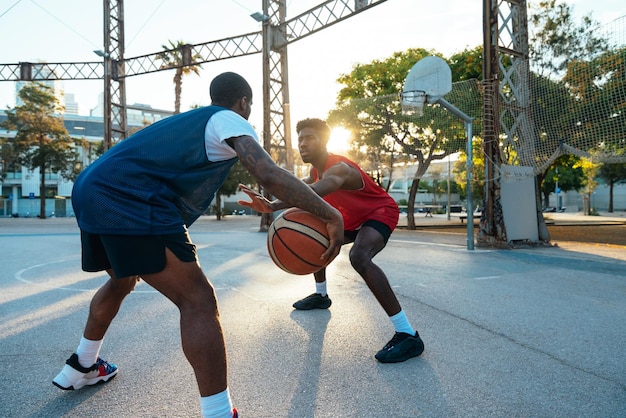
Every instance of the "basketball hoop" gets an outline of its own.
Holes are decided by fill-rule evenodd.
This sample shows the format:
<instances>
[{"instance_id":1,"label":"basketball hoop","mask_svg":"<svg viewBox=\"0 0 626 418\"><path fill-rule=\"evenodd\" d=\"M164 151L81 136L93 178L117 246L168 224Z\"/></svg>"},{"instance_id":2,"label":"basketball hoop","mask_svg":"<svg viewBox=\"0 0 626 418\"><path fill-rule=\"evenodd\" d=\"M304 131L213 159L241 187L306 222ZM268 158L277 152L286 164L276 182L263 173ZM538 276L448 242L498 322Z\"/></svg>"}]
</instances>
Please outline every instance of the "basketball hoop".
<instances>
[{"instance_id":1,"label":"basketball hoop","mask_svg":"<svg viewBox=\"0 0 626 418\"><path fill-rule=\"evenodd\" d=\"M416 114L423 117L423 109L426 104L434 104L452 90L452 80L450 67L442 58L434 56L428 56L423 58L414 65L409 72L406 78L400 98L402 107L402 112L406 114Z\"/></svg>"},{"instance_id":2,"label":"basketball hoop","mask_svg":"<svg viewBox=\"0 0 626 418\"><path fill-rule=\"evenodd\" d=\"M403 113L409 115L416 114L421 117L423 114L423 108L426 101L426 92L421 90L410 91L402 92L400 95L402 110Z\"/></svg>"}]
</instances>

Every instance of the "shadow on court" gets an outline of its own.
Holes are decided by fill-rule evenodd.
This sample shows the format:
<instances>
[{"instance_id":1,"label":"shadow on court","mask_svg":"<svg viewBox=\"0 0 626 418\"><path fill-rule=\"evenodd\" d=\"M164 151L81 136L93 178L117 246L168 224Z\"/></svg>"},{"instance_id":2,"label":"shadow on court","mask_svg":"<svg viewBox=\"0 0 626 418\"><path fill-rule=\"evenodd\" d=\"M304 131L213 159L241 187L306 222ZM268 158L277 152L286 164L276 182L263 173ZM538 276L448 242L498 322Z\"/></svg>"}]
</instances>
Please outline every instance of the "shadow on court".
<instances>
[{"instance_id":1,"label":"shadow on court","mask_svg":"<svg viewBox=\"0 0 626 418\"><path fill-rule=\"evenodd\" d=\"M348 262L346 247L328 269L329 294L334 302L328 311L294 311L291 303L315 290L311 276L292 276L275 267L269 259L257 217L233 216L219 222L210 217L202 218L190 229L202 266L217 290L229 358L229 382L233 400L242 417L268 418L403 417L553 417L626 416L626 250L622 247L563 242L557 247L508 250L484 249L466 250L465 235L433 230L414 231L398 230L375 260L386 273L410 321L418 328L427 347L422 356L397 364L378 364L373 356L394 334L389 320ZM0 417L155 417L187 417L200 415L195 378L181 350L176 307L144 283L128 297L105 339L101 356L119 365L119 375L107 384L64 393L50 383L78 343L90 300L106 276L81 272L79 234L72 218L41 220L0 219L0 365L2 369Z\"/></svg>"}]
</instances>

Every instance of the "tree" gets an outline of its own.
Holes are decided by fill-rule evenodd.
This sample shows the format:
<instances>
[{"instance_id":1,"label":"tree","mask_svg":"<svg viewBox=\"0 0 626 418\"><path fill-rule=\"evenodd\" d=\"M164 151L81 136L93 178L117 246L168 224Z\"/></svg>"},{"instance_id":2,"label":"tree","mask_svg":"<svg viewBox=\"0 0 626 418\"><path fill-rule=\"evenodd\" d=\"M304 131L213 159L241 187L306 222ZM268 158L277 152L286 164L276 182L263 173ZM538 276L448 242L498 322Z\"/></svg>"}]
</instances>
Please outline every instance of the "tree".
<instances>
[{"instance_id":1,"label":"tree","mask_svg":"<svg viewBox=\"0 0 626 418\"><path fill-rule=\"evenodd\" d=\"M256 184L256 180L243 165L240 161L237 161L230 171L226 179L217 192L215 198L216 216L217 220L221 220L222 217L221 196L231 196L237 192L239 184L243 184L247 185Z\"/></svg>"},{"instance_id":2,"label":"tree","mask_svg":"<svg viewBox=\"0 0 626 418\"><path fill-rule=\"evenodd\" d=\"M555 160L555 161L547 171L541 174L540 180L541 188L541 192L543 195L543 207L549 207L549 195L556 191L557 185L561 192L566 192L572 190L578 190L583 186L584 172L580 162L580 158L572 155L563 155ZM559 207L559 201L555 204Z\"/></svg>"},{"instance_id":3,"label":"tree","mask_svg":"<svg viewBox=\"0 0 626 418\"><path fill-rule=\"evenodd\" d=\"M473 156L472 167L472 180L471 185L472 207L476 208L484 201L485 185L485 172L484 153L478 152ZM467 154L461 154L458 160L454 163L453 170L455 181L460 187L461 191L461 198L467 199ZM473 149L478 150L482 150L482 138L473 138Z\"/></svg>"},{"instance_id":4,"label":"tree","mask_svg":"<svg viewBox=\"0 0 626 418\"><path fill-rule=\"evenodd\" d=\"M397 52L384 61L375 60L368 64L359 64L353 67L352 73L339 76L338 82L346 86L339 91L335 109L329 113L329 123L336 125L342 125L353 132L357 146L378 150L370 154L381 154L391 158L399 153L407 155L417 164L409 195L407 225L409 229L415 229L414 214L414 205L420 179L433 161L443 159L449 155L465 147L465 131L462 122L438 106L425 106L423 117L404 116L398 96L401 91L408 73L415 63L425 56L440 55L435 52L422 49L411 49L404 52Z\"/></svg>"},{"instance_id":5,"label":"tree","mask_svg":"<svg viewBox=\"0 0 626 418\"><path fill-rule=\"evenodd\" d=\"M608 212L613 213L613 193L614 185L618 182L626 179L626 163L621 163L619 164L604 164L599 168L598 173L598 177L606 181L609 186L609 203Z\"/></svg>"},{"instance_id":6,"label":"tree","mask_svg":"<svg viewBox=\"0 0 626 418\"><path fill-rule=\"evenodd\" d=\"M573 133L587 145L581 148L594 154L620 158L623 162L626 151L626 114L623 110L624 106L624 92L626 88L626 73L625 69L626 55L626 46L614 50L605 52L591 60L580 60L570 62L564 80L570 89L576 105L570 109L577 123Z\"/></svg>"},{"instance_id":7,"label":"tree","mask_svg":"<svg viewBox=\"0 0 626 418\"><path fill-rule=\"evenodd\" d=\"M465 49L464 51L454 54L447 60L451 69L453 82L471 80L471 79L482 80L483 46L479 45L472 49Z\"/></svg>"},{"instance_id":8,"label":"tree","mask_svg":"<svg viewBox=\"0 0 626 418\"><path fill-rule=\"evenodd\" d=\"M157 58L163 62L161 69L166 69L175 68L175 74L173 80L175 87L175 107L174 114L180 113L180 106L182 91L182 79L183 75L187 75L193 72L199 76L199 69L202 68L200 64L196 65L188 65L200 58L199 54L187 57L187 54L191 55L191 49L189 45L180 40L175 43L170 40L168 46L162 44L162 48L166 51L159 53Z\"/></svg>"},{"instance_id":9,"label":"tree","mask_svg":"<svg viewBox=\"0 0 626 418\"><path fill-rule=\"evenodd\" d=\"M529 20L530 25L535 29L532 33L530 41L530 58L534 69L542 76L559 79L563 76L569 62L579 60L592 58L607 50L607 42L596 31L598 23L594 21L590 15L584 16L579 24L575 22L572 12L572 5L558 0L543 0L530 5L531 14Z\"/></svg>"},{"instance_id":10,"label":"tree","mask_svg":"<svg viewBox=\"0 0 626 418\"><path fill-rule=\"evenodd\" d=\"M581 188L579 190L583 196L583 209L585 215L590 215L594 214L595 210L592 206L592 202L591 197L597 186L596 178L599 168L599 164L592 163L592 160L585 158L581 158L574 166L574 168L581 168L583 172L583 176Z\"/></svg>"},{"instance_id":11,"label":"tree","mask_svg":"<svg viewBox=\"0 0 626 418\"><path fill-rule=\"evenodd\" d=\"M45 181L47 173L59 173L64 179L73 180L78 173L78 157L75 151L75 143L70 137L64 125L62 118L53 114L62 110L52 88L40 83L26 83L19 92L18 96L23 104L7 111L7 120L1 125L8 130L16 130L16 135L12 144L15 161L31 170L39 168L40 180L40 218L45 219L45 200L46 196Z\"/></svg>"},{"instance_id":12,"label":"tree","mask_svg":"<svg viewBox=\"0 0 626 418\"><path fill-rule=\"evenodd\" d=\"M543 185L544 179L553 179L556 173L548 173L549 166L542 165L541 156L548 165L552 159L569 152L572 148L586 151L590 148L587 144L598 140L597 136L593 137L581 135L579 128L587 123L581 113L585 106L572 90L573 85L571 81L572 65L586 61L592 61L608 49L608 43L597 29L599 25L588 15L584 16L580 22L576 22L572 13L572 6L560 0L543 0L530 5L529 29L530 33L529 51L531 68L534 72L531 76L533 104L533 120L537 122L535 141L522 157L531 164L536 162L541 171L537 175L537 194L543 192L545 200L548 187L552 188L555 183ZM576 163L575 168L584 166ZM537 204L541 201L538 195ZM558 173L560 177L566 173Z\"/></svg>"}]
</instances>

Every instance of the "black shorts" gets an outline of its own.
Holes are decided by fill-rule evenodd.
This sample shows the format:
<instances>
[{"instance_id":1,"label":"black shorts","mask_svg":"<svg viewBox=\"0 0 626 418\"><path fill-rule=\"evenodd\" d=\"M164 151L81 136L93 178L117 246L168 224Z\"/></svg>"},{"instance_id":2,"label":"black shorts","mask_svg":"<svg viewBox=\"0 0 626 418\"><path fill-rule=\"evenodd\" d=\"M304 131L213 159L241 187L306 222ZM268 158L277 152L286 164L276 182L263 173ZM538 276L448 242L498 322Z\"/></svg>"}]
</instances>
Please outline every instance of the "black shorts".
<instances>
[{"instance_id":1,"label":"black shorts","mask_svg":"<svg viewBox=\"0 0 626 418\"><path fill-rule=\"evenodd\" d=\"M198 260L197 256L196 247L191 241L189 234L185 232L174 234L151 236L138 236L104 235L92 234L81 231L82 257L82 270L89 272L96 272L112 268L117 278L157 273L163 270L166 264L165 247L169 248L176 257L185 262L193 262Z\"/></svg>"},{"instance_id":2,"label":"black shorts","mask_svg":"<svg viewBox=\"0 0 626 418\"><path fill-rule=\"evenodd\" d=\"M365 222L361 227L366 226L371 227L378 231L383 237L385 243L386 245L393 231L389 226L382 222L375 220L369 220ZM359 230L349 231L344 231L344 239L346 243L354 242L358 233L360 229Z\"/></svg>"}]
</instances>

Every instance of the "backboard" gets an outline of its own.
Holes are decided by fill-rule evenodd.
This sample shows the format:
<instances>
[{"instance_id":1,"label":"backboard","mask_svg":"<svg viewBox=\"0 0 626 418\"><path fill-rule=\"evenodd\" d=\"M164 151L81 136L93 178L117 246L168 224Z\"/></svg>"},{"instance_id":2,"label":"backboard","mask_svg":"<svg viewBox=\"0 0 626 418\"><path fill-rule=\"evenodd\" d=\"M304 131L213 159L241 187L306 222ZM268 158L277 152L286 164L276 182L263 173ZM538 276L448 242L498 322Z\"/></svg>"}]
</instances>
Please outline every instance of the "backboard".
<instances>
[{"instance_id":1,"label":"backboard","mask_svg":"<svg viewBox=\"0 0 626 418\"><path fill-rule=\"evenodd\" d=\"M407 75L401 96L403 110L416 110L422 115L424 104L433 104L452 90L452 80L450 67L442 58L434 56L429 56L423 58L414 65Z\"/></svg>"}]
</instances>

